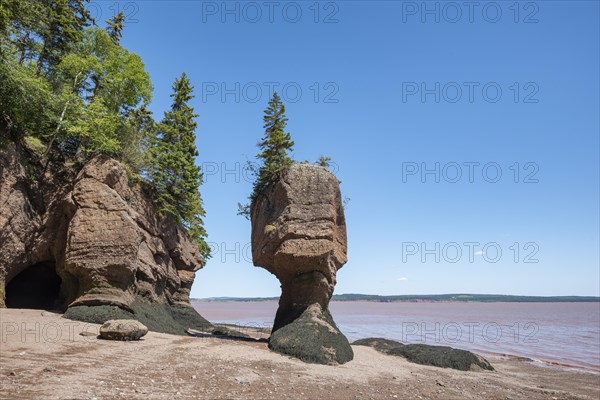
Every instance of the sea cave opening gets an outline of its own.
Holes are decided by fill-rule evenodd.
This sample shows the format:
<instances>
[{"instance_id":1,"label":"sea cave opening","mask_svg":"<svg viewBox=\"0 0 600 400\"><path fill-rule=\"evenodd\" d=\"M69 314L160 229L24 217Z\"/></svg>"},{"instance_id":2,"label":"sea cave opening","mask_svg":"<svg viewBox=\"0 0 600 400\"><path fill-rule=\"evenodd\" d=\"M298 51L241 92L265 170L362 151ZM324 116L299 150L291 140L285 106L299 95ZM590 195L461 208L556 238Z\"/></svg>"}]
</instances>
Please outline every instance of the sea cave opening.
<instances>
[{"instance_id":1,"label":"sea cave opening","mask_svg":"<svg viewBox=\"0 0 600 400\"><path fill-rule=\"evenodd\" d=\"M51 261L46 261L30 266L17 275L6 285L5 292L5 302L7 308L41 309L52 310L56 308L59 296L61 284L61 279L56 272L55 263Z\"/></svg>"}]
</instances>

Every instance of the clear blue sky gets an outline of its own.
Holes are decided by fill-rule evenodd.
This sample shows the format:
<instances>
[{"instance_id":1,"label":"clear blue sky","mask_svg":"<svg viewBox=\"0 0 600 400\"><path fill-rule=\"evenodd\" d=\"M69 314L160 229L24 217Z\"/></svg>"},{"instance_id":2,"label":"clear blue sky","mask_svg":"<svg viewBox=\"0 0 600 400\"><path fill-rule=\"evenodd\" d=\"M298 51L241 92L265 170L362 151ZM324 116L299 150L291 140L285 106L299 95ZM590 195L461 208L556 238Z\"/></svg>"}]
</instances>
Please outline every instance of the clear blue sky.
<instances>
[{"instance_id":1,"label":"clear blue sky","mask_svg":"<svg viewBox=\"0 0 600 400\"><path fill-rule=\"evenodd\" d=\"M205 167L206 182L201 189L207 213L205 223L216 254L198 274L191 296L278 296L279 284L275 277L249 261L250 222L236 215L238 201L244 201L252 186L240 168L257 153L256 143L262 135L262 113L270 95L269 82L278 82L287 103L288 127L296 143L294 158L313 161L322 153L332 157L344 196L351 198L346 210L350 260L338 274L336 293L413 294L466 292L537 295L599 295L599 19L598 1L562 1L514 2L479 2L471 9L459 2L423 2L363 1L309 2L255 2L143 1L116 3L129 15L122 44L141 55L156 87L152 109L158 119L170 105L170 83L184 71L190 76L197 94L199 163ZM103 20L115 12L115 2L94 2L95 11ZM439 183L434 173L421 175L422 169L435 170L439 164Z\"/></svg>"}]
</instances>

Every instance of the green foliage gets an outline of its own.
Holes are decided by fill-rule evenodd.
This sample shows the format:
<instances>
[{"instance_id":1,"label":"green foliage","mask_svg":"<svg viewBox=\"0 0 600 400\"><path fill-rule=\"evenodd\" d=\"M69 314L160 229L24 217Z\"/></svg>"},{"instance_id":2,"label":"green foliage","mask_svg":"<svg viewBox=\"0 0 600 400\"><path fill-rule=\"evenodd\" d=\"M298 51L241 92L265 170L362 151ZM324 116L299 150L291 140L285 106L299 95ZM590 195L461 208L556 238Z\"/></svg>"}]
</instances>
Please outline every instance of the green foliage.
<instances>
[{"instance_id":1,"label":"green foliage","mask_svg":"<svg viewBox=\"0 0 600 400\"><path fill-rule=\"evenodd\" d=\"M115 43L119 43L119 42L122 37L122 31L124 27L125 16L123 10L113 17L105 21L108 25L106 29L110 37Z\"/></svg>"},{"instance_id":2,"label":"green foliage","mask_svg":"<svg viewBox=\"0 0 600 400\"><path fill-rule=\"evenodd\" d=\"M147 175L150 160L149 157L149 152L152 144L151 141L156 134L156 124L149 109L147 108L147 103L137 109L130 111L125 122L116 133L121 144L121 149L120 156L127 168L131 179L136 180L140 179L140 175Z\"/></svg>"},{"instance_id":3,"label":"green foliage","mask_svg":"<svg viewBox=\"0 0 600 400\"><path fill-rule=\"evenodd\" d=\"M80 118L68 128L68 135L80 138L82 150L88 154L101 153L112 155L118 154L120 148L120 144L116 134L117 128L119 124L119 116L110 111L102 99L95 99L87 104Z\"/></svg>"},{"instance_id":4,"label":"green foliage","mask_svg":"<svg viewBox=\"0 0 600 400\"><path fill-rule=\"evenodd\" d=\"M14 139L28 135L38 137L47 142L49 147L68 138L75 138L87 144L86 153L108 152L117 156L122 134L116 144L117 130L127 123L127 112L142 102L147 102L151 99L152 87L150 79L139 56L129 52L113 41L107 32L98 28L85 28L91 22L84 6L87 1L69 0L41 2L26 0L15 3L10 0L0 14L2 19L1 32L11 36L1 36L0 81L0 121L9 135ZM91 83L94 79L103 84L92 92Z\"/></svg>"},{"instance_id":5,"label":"green foliage","mask_svg":"<svg viewBox=\"0 0 600 400\"><path fill-rule=\"evenodd\" d=\"M35 74L35 69L30 65L21 65L9 58L0 63L0 113L0 123L3 123L9 133L14 137L21 137L27 134L42 133L49 131L56 119L55 111L56 105L49 82Z\"/></svg>"},{"instance_id":6,"label":"green foliage","mask_svg":"<svg viewBox=\"0 0 600 400\"><path fill-rule=\"evenodd\" d=\"M255 182L251 200L255 199L269 184L277 180L283 171L293 163L293 159L288 156L288 151L292 151L294 143L291 139L290 133L285 132L288 119L285 115L285 106L276 91L269 102L263 118L265 133L258 145L261 151L257 156L263 162L258 171L258 176Z\"/></svg>"},{"instance_id":7,"label":"green foliage","mask_svg":"<svg viewBox=\"0 0 600 400\"><path fill-rule=\"evenodd\" d=\"M268 185L276 181L280 177L282 172L294 162L292 158L288 156L288 152L293 150L294 143L291 139L290 133L285 132L286 125L288 120L285 114L285 106L277 92L274 92L273 96L269 102L263 118L265 133L258 145L261 151L256 157L261 160L261 164L258 168L253 164L248 162L246 169L255 176L255 180L252 193L249 198L253 202L265 189ZM247 204L238 203L238 209L237 214L244 217L249 220L250 216L251 204Z\"/></svg>"},{"instance_id":8,"label":"green foliage","mask_svg":"<svg viewBox=\"0 0 600 400\"><path fill-rule=\"evenodd\" d=\"M149 177L155 189L156 199L161 213L170 214L182 223L194 241L199 247L202 254L205 258L210 257L210 250L205 241L207 235L203 225L202 218L205 214L198 188L202 184L203 178L200 169L195 163L195 157L199 156L195 143L196 137L195 132L197 125L194 119L198 116L189 104L193 97L193 90L187 77L185 73L173 83L173 101L170 111L166 112L164 118L157 127L157 134L150 152L150 160Z\"/></svg>"},{"instance_id":9,"label":"green foliage","mask_svg":"<svg viewBox=\"0 0 600 400\"><path fill-rule=\"evenodd\" d=\"M13 9L14 5L12 0L2 1L0 4L0 34L5 36L9 24L12 19L13 15Z\"/></svg>"},{"instance_id":10,"label":"green foliage","mask_svg":"<svg viewBox=\"0 0 600 400\"><path fill-rule=\"evenodd\" d=\"M20 0L2 0L0 3L0 36L4 36L7 34L12 21L14 20L19 8Z\"/></svg>"},{"instance_id":11,"label":"green foliage","mask_svg":"<svg viewBox=\"0 0 600 400\"><path fill-rule=\"evenodd\" d=\"M192 89L185 75L176 81L173 107L157 127L147 106L152 96L152 84L141 58L120 45L125 18L122 12L107 21L107 30L96 27L86 7L88 0L0 0L0 119L1 145L8 141L21 141L47 164L52 160L69 165L77 164L98 153L104 153L123 161L133 181L147 179L155 186L161 212L172 214L182 224L197 243L206 258L210 253L202 220L204 213L198 188L202 181L202 174L193 161L198 154L195 144L196 115L188 104L192 97ZM55 157L55 151L61 151L64 157Z\"/></svg>"},{"instance_id":12,"label":"green foliage","mask_svg":"<svg viewBox=\"0 0 600 400\"><path fill-rule=\"evenodd\" d=\"M244 217L248 220L250 220L250 211L251 207L249 203L243 204L238 202L238 210L237 215L243 216Z\"/></svg>"},{"instance_id":13,"label":"green foliage","mask_svg":"<svg viewBox=\"0 0 600 400\"><path fill-rule=\"evenodd\" d=\"M10 46L17 51L17 59L20 64L39 55L42 45L41 39L49 28L47 17L48 13L46 9L50 6L47 2L43 2L34 0L2 0L0 3L0 54L6 52Z\"/></svg>"},{"instance_id":14,"label":"green foliage","mask_svg":"<svg viewBox=\"0 0 600 400\"><path fill-rule=\"evenodd\" d=\"M89 69L86 78L86 84L92 79L97 85L93 88L87 87L87 94L92 97L102 97L109 109L116 113L124 113L142 102L148 102L151 98L153 88L149 76L141 59L138 55L131 53L113 41L107 32L98 28L92 28L87 31L78 52L79 56L88 62Z\"/></svg>"},{"instance_id":15,"label":"green foliage","mask_svg":"<svg viewBox=\"0 0 600 400\"><path fill-rule=\"evenodd\" d=\"M46 147L39 138L32 136L26 136L22 139L27 148L31 151L38 156L42 156L44 153L46 149Z\"/></svg>"},{"instance_id":16,"label":"green foliage","mask_svg":"<svg viewBox=\"0 0 600 400\"><path fill-rule=\"evenodd\" d=\"M64 132L71 137L78 137L81 141L83 151L88 154L104 153L116 156L133 152L130 146L136 143L139 133L130 127L138 122L129 120L131 109L141 102L147 103L151 99L152 87L150 79L140 58L121 47L110 39L107 32L97 28L91 28L85 32L82 41L74 52L64 57L57 69L66 84L62 88L62 103L67 111ZM91 89L90 82L95 82L95 87Z\"/></svg>"},{"instance_id":17,"label":"green foliage","mask_svg":"<svg viewBox=\"0 0 600 400\"><path fill-rule=\"evenodd\" d=\"M330 164L331 158L323 155L320 155L319 159L317 160L315 164L322 167L327 168L331 165Z\"/></svg>"},{"instance_id":18,"label":"green foliage","mask_svg":"<svg viewBox=\"0 0 600 400\"><path fill-rule=\"evenodd\" d=\"M75 90L87 99L101 97L109 109L115 113L124 113L143 102L148 102L152 95L152 86L149 75L145 70L144 64L139 56L128 51L113 41L107 32L98 28L92 28L85 31L81 42L77 47L76 51L65 57L60 64L60 71L65 79L70 82L77 78L79 82ZM90 84L94 82L94 88Z\"/></svg>"},{"instance_id":19,"label":"green foliage","mask_svg":"<svg viewBox=\"0 0 600 400\"><path fill-rule=\"evenodd\" d=\"M48 0L39 15L41 28L39 34L42 38L42 44L37 63L37 70L39 74L44 69L48 75L51 75L52 67L58 65L63 57L71 51L73 47L80 43L84 35L84 29L93 22L89 12L86 7L90 0Z\"/></svg>"}]
</instances>

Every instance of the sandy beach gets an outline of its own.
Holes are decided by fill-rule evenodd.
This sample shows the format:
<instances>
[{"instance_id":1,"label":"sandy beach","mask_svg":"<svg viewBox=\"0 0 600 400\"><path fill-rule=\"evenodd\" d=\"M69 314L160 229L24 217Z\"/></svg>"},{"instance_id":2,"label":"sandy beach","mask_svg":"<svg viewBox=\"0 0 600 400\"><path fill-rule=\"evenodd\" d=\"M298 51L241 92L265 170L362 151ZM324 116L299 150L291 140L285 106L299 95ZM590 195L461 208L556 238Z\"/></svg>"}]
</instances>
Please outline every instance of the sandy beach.
<instances>
[{"instance_id":1,"label":"sandy beach","mask_svg":"<svg viewBox=\"0 0 600 400\"><path fill-rule=\"evenodd\" d=\"M592 373L538 365L515 359L490 359L496 372L479 371L465 372L418 365L396 357L381 354L371 348L354 345L355 359L345 365L331 366L309 364L268 351L266 344L210 338L185 337L151 332L139 342L116 342L100 340L95 337L99 326L65 319L59 314L36 310L2 309L0 313L1 334L0 343L0 399L155 399L279 399L284 398L307 399L500 399L597 399L600 395L600 375Z\"/></svg>"}]
</instances>

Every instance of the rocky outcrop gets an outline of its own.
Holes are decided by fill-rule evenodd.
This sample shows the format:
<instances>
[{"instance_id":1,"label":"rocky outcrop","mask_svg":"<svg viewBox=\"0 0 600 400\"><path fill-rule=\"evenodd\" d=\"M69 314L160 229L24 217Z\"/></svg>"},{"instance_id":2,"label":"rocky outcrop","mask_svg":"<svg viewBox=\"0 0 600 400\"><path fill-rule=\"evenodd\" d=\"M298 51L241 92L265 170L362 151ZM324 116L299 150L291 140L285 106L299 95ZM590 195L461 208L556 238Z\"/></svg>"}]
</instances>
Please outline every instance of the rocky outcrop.
<instances>
[{"instance_id":1,"label":"rocky outcrop","mask_svg":"<svg viewBox=\"0 0 600 400\"><path fill-rule=\"evenodd\" d=\"M281 179L268 187L251 204L252 240L253 264L265 268L280 280L282 292L269 344L272 350L297 357L306 361L326 364L347 362L353 358L352 350L347 340L335 324L328 310L328 306L336 283L336 273L347 261L346 227L341 195L337 178L325 168L303 163L293 165L284 172Z\"/></svg>"},{"instance_id":2,"label":"rocky outcrop","mask_svg":"<svg viewBox=\"0 0 600 400\"><path fill-rule=\"evenodd\" d=\"M423 344L404 344L391 340L380 338L369 338L355 341L352 345L359 345L372 347L381 352L387 354L402 357L414 363L445 368L450 368L465 371L470 371L485 370L494 371L493 367L487 360L480 356L471 352L446 346L435 346Z\"/></svg>"},{"instance_id":3,"label":"rocky outcrop","mask_svg":"<svg viewBox=\"0 0 600 400\"><path fill-rule=\"evenodd\" d=\"M66 316L100 323L112 318L135 318L147 324L150 329L183 334L186 328L210 325L190 307L189 295L196 271L203 267L203 260L197 248L179 225L173 219L158 216L151 200L141 187L130 183L125 169L120 163L106 156L95 157L78 172L70 175L65 167L54 170L52 163L47 170L26 154L27 148L17 150L13 143L0 152L0 306L18 306L24 297L35 303L36 292L29 293L33 280L40 278L34 271L42 265L60 277L55 299L44 307L66 310ZM165 324L165 315L170 322Z\"/></svg>"},{"instance_id":4,"label":"rocky outcrop","mask_svg":"<svg viewBox=\"0 0 600 400\"><path fill-rule=\"evenodd\" d=\"M0 307L5 307L5 284L27 266L30 257L36 259L36 255L30 254L33 246L34 238L40 234L42 224L30 200L30 188L25 169L21 163L14 147L4 143L5 148L0 150Z\"/></svg>"}]
</instances>

